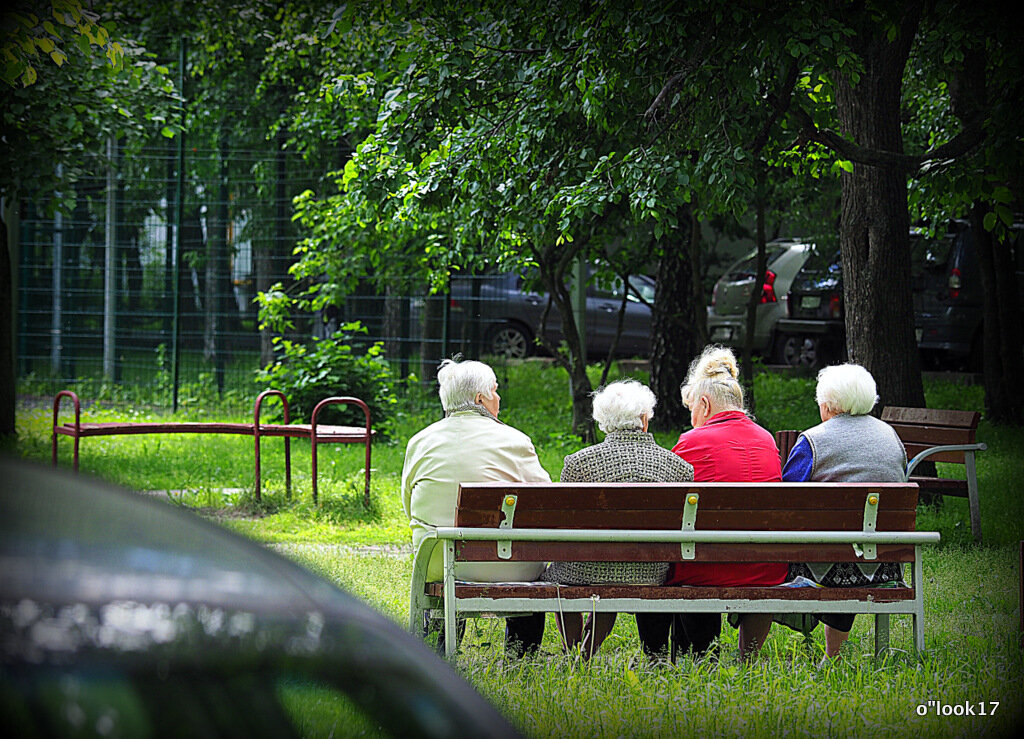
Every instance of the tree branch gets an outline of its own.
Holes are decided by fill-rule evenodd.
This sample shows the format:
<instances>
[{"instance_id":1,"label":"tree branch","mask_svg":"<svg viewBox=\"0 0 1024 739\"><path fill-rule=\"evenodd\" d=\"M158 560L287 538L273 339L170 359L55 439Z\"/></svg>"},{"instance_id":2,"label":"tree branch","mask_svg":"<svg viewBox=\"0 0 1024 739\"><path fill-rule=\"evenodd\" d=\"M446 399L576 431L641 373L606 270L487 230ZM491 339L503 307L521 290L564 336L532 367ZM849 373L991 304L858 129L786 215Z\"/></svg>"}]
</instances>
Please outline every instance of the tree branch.
<instances>
[{"instance_id":1,"label":"tree branch","mask_svg":"<svg viewBox=\"0 0 1024 739\"><path fill-rule=\"evenodd\" d=\"M813 141L830 149L843 159L871 166L884 167L895 167L909 174L917 173L924 167L933 163L951 160L967 153L984 141L985 134L978 121L974 120L948 142L922 155L916 156L864 147L848 140L830 129L818 127L805 110L796 105L791 112L799 124L798 136L790 148L797 148L807 141Z\"/></svg>"}]
</instances>

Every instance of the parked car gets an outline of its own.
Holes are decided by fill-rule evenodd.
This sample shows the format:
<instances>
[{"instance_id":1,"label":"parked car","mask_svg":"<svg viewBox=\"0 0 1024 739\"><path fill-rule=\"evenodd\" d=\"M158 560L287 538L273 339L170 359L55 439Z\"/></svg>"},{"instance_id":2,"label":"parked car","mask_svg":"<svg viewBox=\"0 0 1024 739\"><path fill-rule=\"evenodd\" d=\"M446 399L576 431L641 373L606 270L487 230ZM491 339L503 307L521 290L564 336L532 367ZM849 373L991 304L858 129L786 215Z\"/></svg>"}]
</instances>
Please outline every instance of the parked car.
<instances>
[{"instance_id":1,"label":"parked car","mask_svg":"<svg viewBox=\"0 0 1024 739\"><path fill-rule=\"evenodd\" d=\"M543 351L534 339L540 334L541 320L549 295L531 290L524 276L511 272L472 277L452 278L450 298L452 338L466 346L479 345L482 354L521 358ZM606 356L615 337L623 294L622 280L616 280L604 285L592 281L586 288L586 336L588 357ZM623 327L615 352L619 357L648 356L651 346L651 304L654 299L655 281L645 275L634 275L629 278L631 290L627 297ZM553 304L547 316L545 337L555 345L563 340L561 318Z\"/></svg>"},{"instance_id":2,"label":"parked car","mask_svg":"<svg viewBox=\"0 0 1024 739\"><path fill-rule=\"evenodd\" d=\"M519 736L507 721L460 676L420 640L331 583L270 550L177 507L82 477L19 461L0 459L4 485L0 493L0 723L6 736L347 736L359 733L428 736Z\"/></svg>"},{"instance_id":3,"label":"parked car","mask_svg":"<svg viewBox=\"0 0 1024 739\"><path fill-rule=\"evenodd\" d=\"M775 323L782 364L816 369L841 359L845 352L845 332L841 260L839 251L812 250L792 282L787 303L787 316Z\"/></svg>"},{"instance_id":4,"label":"parked car","mask_svg":"<svg viewBox=\"0 0 1024 739\"><path fill-rule=\"evenodd\" d=\"M923 358L929 366L956 369L980 369L983 311L981 283L974 240L968 223L954 220L944 235L929 237L923 230L914 230L910 235L913 297L916 339ZM787 364L815 369L845 357L845 313L843 301L842 267L839 252L833 252L826 257L821 254L812 255L791 284L787 318L778 321L777 328L782 337L783 359ZM1024 271L1022 267L1020 282L1024 290ZM1023 266L1024 254L1019 255Z\"/></svg>"},{"instance_id":5,"label":"parked car","mask_svg":"<svg viewBox=\"0 0 1024 739\"><path fill-rule=\"evenodd\" d=\"M776 339L775 325L778 320L786 316L786 307L791 283L810 253L811 245L801 238L770 241L766 247L767 269L759 303L756 310L753 351L775 362L782 361L782 345ZM711 341L742 349L745 340L747 307L756 276L757 254L755 249L730 266L715 284L708 314L708 332Z\"/></svg>"},{"instance_id":6,"label":"parked car","mask_svg":"<svg viewBox=\"0 0 1024 739\"><path fill-rule=\"evenodd\" d=\"M980 270L973 233L967 222L955 221L945 238L924 242L912 252L914 263L914 298L916 338L926 365L976 371L982 370L982 352L984 307ZM1014 252L1019 297L1024 298L1024 225L1016 225L1011 246Z\"/></svg>"}]
</instances>

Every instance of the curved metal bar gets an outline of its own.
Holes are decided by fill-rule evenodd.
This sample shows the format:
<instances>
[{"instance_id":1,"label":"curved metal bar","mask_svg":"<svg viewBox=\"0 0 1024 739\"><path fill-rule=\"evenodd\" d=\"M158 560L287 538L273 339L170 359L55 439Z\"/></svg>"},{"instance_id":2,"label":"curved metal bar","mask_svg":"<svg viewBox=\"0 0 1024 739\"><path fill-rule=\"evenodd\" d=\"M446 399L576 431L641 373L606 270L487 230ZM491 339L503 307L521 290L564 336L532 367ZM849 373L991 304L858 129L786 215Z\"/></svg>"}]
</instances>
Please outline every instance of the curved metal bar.
<instances>
[{"instance_id":1,"label":"curved metal bar","mask_svg":"<svg viewBox=\"0 0 1024 739\"><path fill-rule=\"evenodd\" d=\"M262 403L265 397L270 396L280 397L283 407L283 421L286 426L290 420L288 400L282 391L274 389L267 389L257 396L254 406L254 422L253 426L255 466L255 493L257 502L261 500L261 458L260 449L261 445L260 416ZM290 437L284 436L285 452L286 482L286 494L289 500L291 496L290 451Z\"/></svg>"},{"instance_id":2,"label":"curved metal bar","mask_svg":"<svg viewBox=\"0 0 1024 739\"><path fill-rule=\"evenodd\" d=\"M370 482L371 442L372 436L370 411L366 403L358 398L347 396L336 396L327 398L319 402L313 410L311 417L311 431L310 435L312 460L311 465L313 497L314 505L318 505L317 468L318 425L317 417L321 410L330 405L340 405L345 404L356 405L362 409L365 417L365 460L364 475L365 479L364 490L364 506L368 507L370 502Z\"/></svg>"},{"instance_id":3,"label":"curved metal bar","mask_svg":"<svg viewBox=\"0 0 1024 739\"><path fill-rule=\"evenodd\" d=\"M921 452L912 459L908 464L905 474L905 479L908 481L914 469L925 459L930 456L937 453L959 451L967 452L988 450L986 443L975 443L973 444L951 445L942 445L932 447Z\"/></svg>"},{"instance_id":4,"label":"curved metal bar","mask_svg":"<svg viewBox=\"0 0 1024 739\"><path fill-rule=\"evenodd\" d=\"M51 441L52 453L52 464L55 468L58 462L57 453L57 435L59 406L63 397L67 397L72 400L75 414L73 441L73 470L78 473L79 465L79 449L81 424L80 419L80 402L78 397L72 390L62 390L57 393L54 400L52 419L52 437Z\"/></svg>"}]
</instances>

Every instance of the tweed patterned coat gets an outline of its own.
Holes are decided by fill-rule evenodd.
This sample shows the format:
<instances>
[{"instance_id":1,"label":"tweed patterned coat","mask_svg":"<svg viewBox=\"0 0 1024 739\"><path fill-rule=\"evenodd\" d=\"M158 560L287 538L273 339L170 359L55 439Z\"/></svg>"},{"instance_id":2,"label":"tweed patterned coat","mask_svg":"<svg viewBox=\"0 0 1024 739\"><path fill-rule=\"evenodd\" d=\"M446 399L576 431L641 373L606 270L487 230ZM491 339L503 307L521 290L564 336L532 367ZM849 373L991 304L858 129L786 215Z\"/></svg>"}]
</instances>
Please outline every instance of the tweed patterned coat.
<instances>
[{"instance_id":1,"label":"tweed patterned coat","mask_svg":"<svg viewBox=\"0 0 1024 739\"><path fill-rule=\"evenodd\" d=\"M657 445L651 434L637 430L621 430L608 433L604 441L565 457L561 482L688 482L693 480L693 467L673 453ZM578 585L612 583L637 584L662 584L668 571L668 563L576 562L554 562L538 578L543 581Z\"/></svg>"}]
</instances>

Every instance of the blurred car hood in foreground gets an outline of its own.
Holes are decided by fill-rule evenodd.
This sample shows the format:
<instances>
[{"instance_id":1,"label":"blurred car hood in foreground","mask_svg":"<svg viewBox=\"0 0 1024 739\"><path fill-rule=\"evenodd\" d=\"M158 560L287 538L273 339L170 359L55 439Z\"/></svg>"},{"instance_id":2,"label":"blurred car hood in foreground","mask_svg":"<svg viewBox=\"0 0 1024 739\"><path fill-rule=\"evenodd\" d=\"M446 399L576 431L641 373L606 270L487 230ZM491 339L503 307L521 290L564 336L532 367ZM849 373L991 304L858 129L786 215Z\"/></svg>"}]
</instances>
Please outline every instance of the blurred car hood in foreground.
<instances>
[{"instance_id":1,"label":"blurred car hood in foreground","mask_svg":"<svg viewBox=\"0 0 1024 739\"><path fill-rule=\"evenodd\" d=\"M352 596L287 559L183 509L82 477L6 458L0 461L0 725L21 735L64 734L84 726L84 734L137 735L296 735L303 732L281 701L297 684L299 697L328 689L389 733L426 736L517 736L515 729L460 676L416 638ZM98 675L113 707L82 706L81 689L66 699L68 680L88 683ZM208 710L196 709L195 700L206 701ZM79 708L69 714L68 699Z\"/></svg>"}]
</instances>

